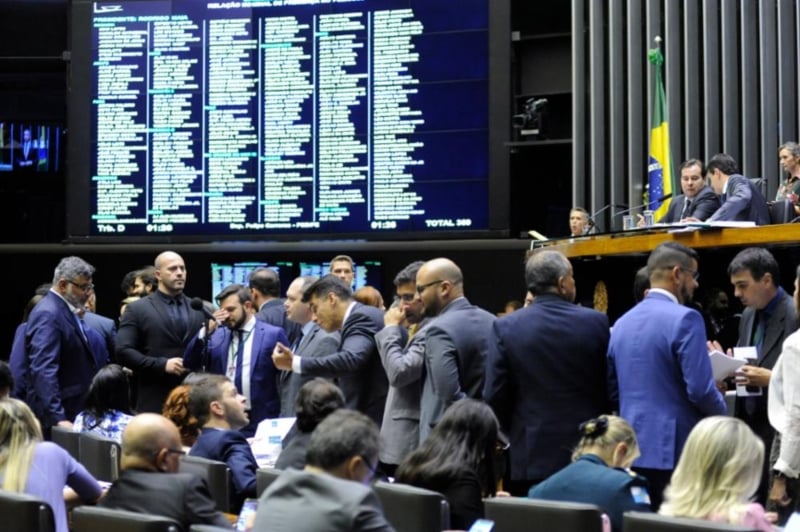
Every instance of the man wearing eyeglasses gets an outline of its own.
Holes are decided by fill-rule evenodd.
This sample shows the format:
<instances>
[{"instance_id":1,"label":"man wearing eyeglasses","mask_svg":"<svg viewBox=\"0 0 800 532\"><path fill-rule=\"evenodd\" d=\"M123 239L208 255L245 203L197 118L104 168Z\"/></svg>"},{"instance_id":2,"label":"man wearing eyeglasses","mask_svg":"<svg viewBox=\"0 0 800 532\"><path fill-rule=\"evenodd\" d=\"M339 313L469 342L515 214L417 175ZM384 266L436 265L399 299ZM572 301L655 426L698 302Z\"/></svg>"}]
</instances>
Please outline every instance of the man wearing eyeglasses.
<instances>
[{"instance_id":1,"label":"man wearing eyeglasses","mask_svg":"<svg viewBox=\"0 0 800 532\"><path fill-rule=\"evenodd\" d=\"M632 426L639 442L641 456L634 462L633 469L649 480L651 506L656 512L661 504L662 496L691 429L705 416L726 414L726 404L714 380L709 359L703 318L698 311L688 306L698 285L698 254L693 250L675 242L665 242L656 247L648 258L647 268L650 273L650 288L644 299L617 320L611 332L608 353L608 384L611 401L619 403L619 412Z\"/></svg>"},{"instance_id":2,"label":"man wearing eyeglasses","mask_svg":"<svg viewBox=\"0 0 800 532\"><path fill-rule=\"evenodd\" d=\"M82 409L84 397L97 370L108 362L108 354L98 333L84 324L79 315L93 289L92 279L95 268L78 256L64 257L55 268L52 287L35 307L28 318L25 335L25 369L22 386L27 392L26 400L39 419L46 435L54 424L70 428L75 417Z\"/></svg>"},{"instance_id":3,"label":"man wearing eyeglasses","mask_svg":"<svg viewBox=\"0 0 800 532\"><path fill-rule=\"evenodd\" d=\"M420 418L419 441L424 441L447 407L456 401L465 398L481 399L484 382L485 365L491 328L496 318L493 314L470 303L464 295L463 276L459 267L449 259L439 258L427 262L420 267L416 277L416 290L424 306L425 315L434 318L426 328L425 349L425 375L420 406Z\"/></svg>"},{"instance_id":4,"label":"man wearing eyeglasses","mask_svg":"<svg viewBox=\"0 0 800 532\"><path fill-rule=\"evenodd\" d=\"M205 480L200 476L190 473L179 473L180 458L183 454L179 431L171 421L158 414L146 413L135 416L129 423L123 433L122 442L121 471L119 479L115 481L98 505L102 507L136 512L148 515L160 515L174 519L181 524L183 530L188 530L192 524L210 524L230 529L230 523L224 515L217 511Z\"/></svg>"}]
</instances>

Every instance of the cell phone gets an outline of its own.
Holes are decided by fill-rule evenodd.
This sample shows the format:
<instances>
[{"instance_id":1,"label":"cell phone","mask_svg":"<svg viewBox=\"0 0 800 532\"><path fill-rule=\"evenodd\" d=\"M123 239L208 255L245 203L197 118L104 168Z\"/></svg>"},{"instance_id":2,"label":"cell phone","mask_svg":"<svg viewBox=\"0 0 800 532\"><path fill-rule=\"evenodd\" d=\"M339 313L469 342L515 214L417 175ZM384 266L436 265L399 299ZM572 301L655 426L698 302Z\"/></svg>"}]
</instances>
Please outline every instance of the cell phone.
<instances>
[{"instance_id":1,"label":"cell phone","mask_svg":"<svg viewBox=\"0 0 800 532\"><path fill-rule=\"evenodd\" d=\"M248 498L244 502L236 523L235 530L238 532L251 532L254 521L258 503L258 499L252 498Z\"/></svg>"},{"instance_id":2,"label":"cell phone","mask_svg":"<svg viewBox=\"0 0 800 532\"><path fill-rule=\"evenodd\" d=\"M486 519L478 519L473 523L468 532L492 532L494 529L494 521Z\"/></svg>"}]
</instances>

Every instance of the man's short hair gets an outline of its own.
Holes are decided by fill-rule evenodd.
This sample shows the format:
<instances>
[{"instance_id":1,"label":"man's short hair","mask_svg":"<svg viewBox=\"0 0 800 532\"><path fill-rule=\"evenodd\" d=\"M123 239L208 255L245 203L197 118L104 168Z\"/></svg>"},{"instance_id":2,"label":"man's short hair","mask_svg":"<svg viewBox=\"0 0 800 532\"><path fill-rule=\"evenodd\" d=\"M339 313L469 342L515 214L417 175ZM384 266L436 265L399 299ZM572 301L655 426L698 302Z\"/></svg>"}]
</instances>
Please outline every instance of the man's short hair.
<instances>
[{"instance_id":1,"label":"man's short hair","mask_svg":"<svg viewBox=\"0 0 800 532\"><path fill-rule=\"evenodd\" d=\"M274 269L266 267L259 267L250 272L248 279L248 287L255 289L266 296L278 298L280 294L281 285L279 275Z\"/></svg>"},{"instance_id":2,"label":"man's short hair","mask_svg":"<svg viewBox=\"0 0 800 532\"><path fill-rule=\"evenodd\" d=\"M90 264L81 258L76 256L63 257L54 270L53 285L56 285L60 279L73 280L79 277L92 278L95 272L95 268Z\"/></svg>"},{"instance_id":3,"label":"man's short hair","mask_svg":"<svg viewBox=\"0 0 800 532\"><path fill-rule=\"evenodd\" d=\"M636 272L633 285L633 291L634 301L638 303L645 298L645 293L650 287L650 281L647 266L643 266Z\"/></svg>"},{"instance_id":4,"label":"man's short hair","mask_svg":"<svg viewBox=\"0 0 800 532\"><path fill-rule=\"evenodd\" d=\"M354 262L352 258L348 255L340 254L331 259L329 271L332 271L334 262L338 262L345 261L349 263L352 271L354 271Z\"/></svg>"},{"instance_id":5,"label":"man's short hair","mask_svg":"<svg viewBox=\"0 0 800 532\"><path fill-rule=\"evenodd\" d=\"M402 285L411 283L415 284L417 273L425 261L414 261L403 268L395 277L393 283L395 287Z\"/></svg>"},{"instance_id":6,"label":"man's short hair","mask_svg":"<svg viewBox=\"0 0 800 532\"><path fill-rule=\"evenodd\" d=\"M755 281L759 281L765 273L770 273L772 278L773 283L776 287L780 285L780 270L777 262L773 255L766 249L758 247L750 247L739 252L729 264L727 272L729 276L744 270L749 271Z\"/></svg>"},{"instance_id":7,"label":"man's short hair","mask_svg":"<svg viewBox=\"0 0 800 532\"><path fill-rule=\"evenodd\" d=\"M240 284L231 284L224 288L215 298L219 305L222 301L234 294L238 296L239 303L243 304L248 301L252 301L252 296L248 288Z\"/></svg>"},{"instance_id":8,"label":"man's short hair","mask_svg":"<svg viewBox=\"0 0 800 532\"><path fill-rule=\"evenodd\" d=\"M716 169L719 169L723 174L730 175L739 173L738 166L735 160L729 154L721 153L713 156L706 166L706 173L712 172Z\"/></svg>"},{"instance_id":9,"label":"man's short hair","mask_svg":"<svg viewBox=\"0 0 800 532\"><path fill-rule=\"evenodd\" d=\"M589 212L584 208L579 206L574 207L570 209L570 214L573 212L577 212L581 213L584 217L584 218L588 220L589 216Z\"/></svg>"},{"instance_id":10,"label":"man's short hair","mask_svg":"<svg viewBox=\"0 0 800 532\"><path fill-rule=\"evenodd\" d=\"M226 376L217 374L205 374L192 385L189 395L189 412L198 420L198 424L202 426L206 424L210 417L210 406L211 402L221 400L223 395L222 385L230 381Z\"/></svg>"},{"instance_id":11,"label":"man's short hair","mask_svg":"<svg viewBox=\"0 0 800 532\"><path fill-rule=\"evenodd\" d=\"M648 259L647 266L648 275L651 279L655 271L671 268L677 265L686 268L691 268L692 265L691 260L698 260L698 255L696 251L684 245L674 242L664 242L656 247L651 253Z\"/></svg>"},{"instance_id":12,"label":"man's short hair","mask_svg":"<svg viewBox=\"0 0 800 532\"><path fill-rule=\"evenodd\" d=\"M336 275L328 274L319 279L304 291L302 302L308 303L313 297L324 298L327 294L332 292L342 300L349 301L353 297L351 289L340 279Z\"/></svg>"},{"instance_id":13,"label":"man's short hair","mask_svg":"<svg viewBox=\"0 0 800 532\"><path fill-rule=\"evenodd\" d=\"M680 165L679 170L680 171L692 166L699 166L701 173L701 177L704 178L706 173L705 165L700 159L692 158L685 161Z\"/></svg>"},{"instance_id":14,"label":"man's short hair","mask_svg":"<svg viewBox=\"0 0 800 532\"><path fill-rule=\"evenodd\" d=\"M570 264L569 260L561 253L557 251L547 250L542 250L530 256L526 263L525 270L525 279L528 290L535 296L550 292L554 288L558 286L558 279L564 276L569 272Z\"/></svg>"},{"instance_id":15,"label":"man's short hair","mask_svg":"<svg viewBox=\"0 0 800 532\"><path fill-rule=\"evenodd\" d=\"M332 470L354 456L360 456L371 463L375 463L377 459L380 445L380 435L378 426L367 416L357 411L346 409L338 409L328 416L313 430L307 450L306 463L327 471Z\"/></svg>"},{"instance_id":16,"label":"man's short hair","mask_svg":"<svg viewBox=\"0 0 800 532\"><path fill-rule=\"evenodd\" d=\"M136 277L140 278L144 286L149 288L153 291L157 290L158 286L158 280L155 273L156 269L154 266L150 265L144 267L136 272L137 273Z\"/></svg>"},{"instance_id":17,"label":"man's short hair","mask_svg":"<svg viewBox=\"0 0 800 532\"><path fill-rule=\"evenodd\" d=\"M296 425L299 430L304 433L311 433L321 421L336 410L345 407L345 398L339 387L329 380L318 377L306 382L299 390L295 400Z\"/></svg>"}]
</instances>

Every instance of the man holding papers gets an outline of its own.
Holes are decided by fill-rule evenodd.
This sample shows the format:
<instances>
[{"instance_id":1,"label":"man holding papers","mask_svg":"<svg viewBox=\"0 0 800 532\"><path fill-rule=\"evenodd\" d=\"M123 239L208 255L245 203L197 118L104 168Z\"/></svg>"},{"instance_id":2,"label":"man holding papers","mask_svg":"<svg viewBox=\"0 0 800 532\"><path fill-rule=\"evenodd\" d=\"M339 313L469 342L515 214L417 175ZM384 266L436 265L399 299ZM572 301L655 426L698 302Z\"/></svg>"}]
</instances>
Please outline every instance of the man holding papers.
<instances>
[{"instance_id":1,"label":"man holding papers","mask_svg":"<svg viewBox=\"0 0 800 532\"><path fill-rule=\"evenodd\" d=\"M690 431L704 416L725 414L726 408L724 400L714 381L706 343L704 322L699 312L685 305L692 297L697 286L698 269L697 252L676 242L664 242L652 252L647 263L651 287L646 297L617 321L612 329L608 351L609 391L612 398L618 398L620 415L632 425L639 441L641 456L634 462L633 469L648 479L652 508L658 511L663 493Z\"/></svg>"}]
</instances>

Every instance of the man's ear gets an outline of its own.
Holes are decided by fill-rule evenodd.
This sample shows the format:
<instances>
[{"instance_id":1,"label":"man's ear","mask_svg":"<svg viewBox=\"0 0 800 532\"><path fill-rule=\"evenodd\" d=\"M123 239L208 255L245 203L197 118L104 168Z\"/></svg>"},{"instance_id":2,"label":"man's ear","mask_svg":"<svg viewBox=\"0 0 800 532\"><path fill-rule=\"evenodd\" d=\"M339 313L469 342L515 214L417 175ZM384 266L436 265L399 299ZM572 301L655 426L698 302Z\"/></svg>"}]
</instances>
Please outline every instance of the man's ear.
<instances>
[{"instance_id":1,"label":"man's ear","mask_svg":"<svg viewBox=\"0 0 800 532\"><path fill-rule=\"evenodd\" d=\"M157 469L162 472L168 472L168 470L166 462L167 456L169 452L167 448L161 448L157 453L155 459L155 464Z\"/></svg>"},{"instance_id":2,"label":"man's ear","mask_svg":"<svg viewBox=\"0 0 800 532\"><path fill-rule=\"evenodd\" d=\"M347 479L355 481L361 481L359 473L359 466L363 461L362 457L356 455L349 458L346 463L346 467Z\"/></svg>"},{"instance_id":3,"label":"man's ear","mask_svg":"<svg viewBox=\"0 0 800 532\"><path fill-rule=\"evenodd\" d=\"M215 400L210 403L209 408L209 412L214 415L223 416L224 414L224 407L220 401Z\"/></svg>"}]
</instances>

